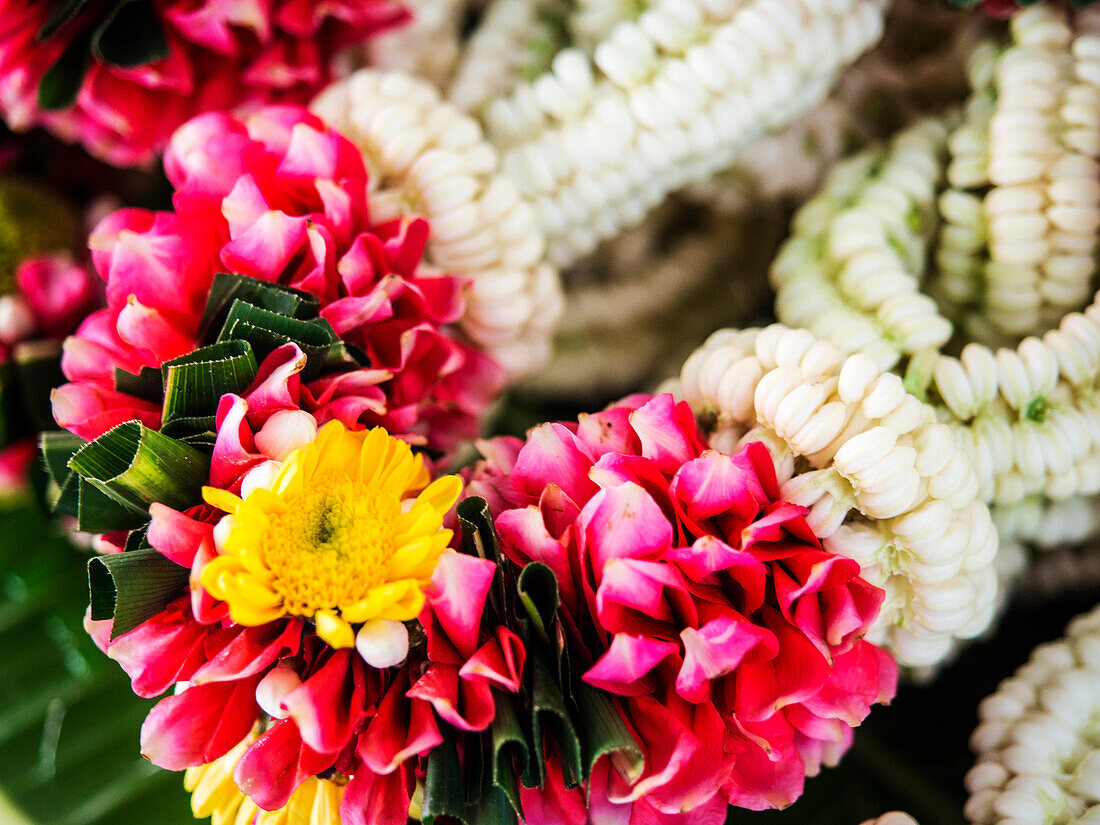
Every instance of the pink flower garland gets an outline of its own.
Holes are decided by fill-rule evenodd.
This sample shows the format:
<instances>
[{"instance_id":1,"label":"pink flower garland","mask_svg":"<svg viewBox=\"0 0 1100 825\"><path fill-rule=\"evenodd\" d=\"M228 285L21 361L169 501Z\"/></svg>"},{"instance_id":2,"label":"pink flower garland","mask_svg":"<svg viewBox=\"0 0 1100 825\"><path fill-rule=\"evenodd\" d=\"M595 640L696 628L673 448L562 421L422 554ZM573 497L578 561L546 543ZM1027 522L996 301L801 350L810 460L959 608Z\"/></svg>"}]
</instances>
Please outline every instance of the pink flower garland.
<instances>
[{"instance_id":1,"label":"pink flower garland","mask_svg":"<svg viewBox=\"0 0 1100 825\"><path fill-rule=\"evenodd\" d=\"M55 4L41 0L0 0L0 113L11 127L20 131L40 124L113 164L130 166L147 161L163 148L174 130L193 115L217 109L253 108L274 102L305 103L331 79L330 60L340 49L405 20L408 13L394 0L335 0L321 3L308 0L277 0L268 3L215 0L156 0L151 4L169 50L169 56L144 65L127 68L92 59L73 104L57 112L40 108L38 93L40 81L70 45L89 35L111 10L101 0L92 0L43 42L37 36Z\"/></svg>"},{"instance_id":2,"label":"pink flower garland","mask_svg":"<svg viewBox=\"0 0 1100 825\"><path fill-rule=\"evenodd\" d=\"M762 444L752 444L732 457L707 448L689 407L667 396L637 396L573 423L547 423L531 431L526 442L498 438L484 445L488 460L476 467L466 491L489 500L505 555L519 565L542 561L556 573L573 651L581 651L585 681L617 696L617 707L647 757L644 775L632 784L606 765L594 771L587 790L589 807L617 813L623 823L686 822L681 812L693 810L692 823L722 823L726 803L754 809L787 806L801 794L805 777L837 761L872 704L894 697L897 667L889 654L861 639L882 605L883 592L862 580L857 562L825 551L804 520L806 510L781 499L771 458ZM524 792L526 823L584 822L585 792L551 780L542 790Z\"/></svg>"}]
</instances>

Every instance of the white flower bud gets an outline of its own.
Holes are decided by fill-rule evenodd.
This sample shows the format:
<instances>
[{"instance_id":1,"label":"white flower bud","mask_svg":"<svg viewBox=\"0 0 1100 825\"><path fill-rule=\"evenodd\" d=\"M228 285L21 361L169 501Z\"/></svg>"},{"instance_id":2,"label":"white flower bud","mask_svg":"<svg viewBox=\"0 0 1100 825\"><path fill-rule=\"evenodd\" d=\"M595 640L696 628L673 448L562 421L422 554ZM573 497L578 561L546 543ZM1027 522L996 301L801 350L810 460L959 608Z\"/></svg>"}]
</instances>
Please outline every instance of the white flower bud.
<instances>
[{"instance_id":1,"label":"white flower bud","mask_svg":"<svg viewBox=\"0 0 1100 825\"><path fill-rule=\"evenodd\" d=\"M283 461L290 453L314 440L318 429L316 419L310 414L302 410L283 410L273 414L255 436L255 443L263 454L277 461Z\"/></svg>"},{"instance_id":2,"label":"white flower bud","mask_svg":"<svg viewBox=\"0 0 1100 825\"><path fill-rule=\"evenodd\" d=\"M225 553L225 542L231 532L236 525L236 519L231 515L226 515L216 524L213 530L213 538L215 546L219 553Z\"/></svg>"},{"instance_id":3,"label":"white flower bud","mask_svg":"<svg viewBox=\"0 0 1100 825\"><path fill-rule=\"evenodd\" d=\"M27 338L34 332L35 326L34 314L25 299L20 295L7 294L0 297L0 342L10 345Z\"/></svg>"},{"instance_id":4,"label":"white flower bud","mask_svg":"<svg viewBox=\"0 0 1100 825\"><path fill-rule=\"evenodd\" d=\"M383 669L399 664L405 660L408 654L409 646L408 630L402 622L382 619L375 619L367 622L361 627L356 636L356 648L366 663L374 668Z\"/></svg>"},{"instance_id":5,"label":"white flower bud","mask_svg":"<svg viewBox=\"0 0 1100 825\"><path fill-rule=\"evenodd\" d=\"M283 466L280 461L268 460L252 468L244 477L241 484L241 497L246 498L255 489L270 489Z\"/></svg>"},{"instance_id":6,"label":"white flower bud","mask_svg":"<svg viewBox=\"0 0 1100 825\"><path fill-rule=\"evenodd\" d=\"M280 663L265 675L256 688L256 700L261 709L274 719L285 719L289 714L282 706L283 700L303 683L290 664Z\"/></svg>"}]
</instances>

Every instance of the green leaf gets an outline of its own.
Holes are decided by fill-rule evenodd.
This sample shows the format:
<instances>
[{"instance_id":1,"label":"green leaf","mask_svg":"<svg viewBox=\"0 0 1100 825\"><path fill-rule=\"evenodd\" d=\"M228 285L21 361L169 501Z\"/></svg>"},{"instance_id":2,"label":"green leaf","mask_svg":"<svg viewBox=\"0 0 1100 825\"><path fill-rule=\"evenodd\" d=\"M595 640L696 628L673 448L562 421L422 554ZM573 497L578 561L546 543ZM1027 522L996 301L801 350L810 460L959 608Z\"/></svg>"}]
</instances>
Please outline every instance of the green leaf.
<instances>
[{"instance_id":1,"label":"green leaf","mask_svg":"<svg viewBox=\"0 0 1100 825\"><path fill-rule=\"evenodd\" d=\"M522 777L523 784L528 788L541 786L546 778L544 740L551 739L556 742L560 751L562 774L567 788L574 788L586 779L582 763L581 744L560 688L551 670L542 657L529 650L526 666L531 669L531 713L530 722L536 759Z\"/></svg>"},{"instance_id":2,"label":"green leaf","mask_svg":"<svg viewBox=\"0 0 1100 825\"><path fill-rule=\"evenodd\" d=\"M53 514L77 518L79 513L79 491L82 480L76 473L71 473L62 485L52 485L46 490L45 501L48 508Z\"/></svg>"},{"instance_id":3,"label":"green leaf","mask_svg":"<svg viewBox=\"0 0 1100 825\"><path fill-rule=\"evenodd\" d=\"M502 792L516 813L522 816L522 809L519 794L518 775L526 771L530 756L529 745L510 698L494 691L496 712L491 731L492 772L491 777L492 785Z\"/></svg>"},{"instance_id":4,"label":"green leaf","mask_svg":"<svg viewBox=\"0 0 1100 825\"><path fill-rule=\"evenodd\" d=\"M163 378L160 369L146 366L141 368L140 372L136 375L116 367L114 371L114 384L117 391L158 404L162 402L164 394Z\"/></svg>"},{"instance_id":5,"label":"green leaf","mask_svg":"<svg viewBox=\"0 0 1100 825\"><path fill-rule=\"evenodd\" d=\"M92 620L114 619L111 634L112 639L131 631L143 622L162 612L166 605L186 590L189 578L189 570L169 560L158 551L150 548L95 557L88 561L88 572Z\"/></svg>"},{"instance_id":6,"label":"green leaf","mask_svg":"<svg viewBox=\"0 0 1100 825\"><path fill-rule=\"evenodd\" d=\"M74 472L72 479L76 482L77 502L76 516L79 530L91 533L107 533L140 526L150 519L146 510L121 501L109 495Z\"/></svg>"},{"instance_id":7,"label":"green leaf","mask_svg":"<svg viewBox=\"0 0 1100 825\"><path fill-rule=\"evenodd\" d=\"M24 412L34 431L54 430L57 426L52 416L51 392L66 380L60 365L60 345L55 341L45 340L22 343L16 346L12 354L12 361L15 367Z\"/></svg>"},{"instance_id":8,"label":"green leaf","mask_svg":"<svg viewBox=\"0 0 1100 825\"><path fill-rule=\"evenodd\" d=\"M40 80L38 88L38 104L45 110L64 110L73 104L82 85L89 65L87 39L82 36L72 41L55 63L47 70Z\"/></svg>"},{"instance_id":9,"label":"green leaf","mask_svg":"<svg viewBox=\"0 0 1100 825\"><path fill-rule=\"evenodd\" d=\"M69 461L76 452L89 442L64 429L40 434L40 447L46 469L51 480L60 486L68 479L72 472L68 465Z\"/></svg>"},{"instance_id":10,"label":"green leaf","mask_svg":"<svg viewBox=\"0 0 1100 825\"><path fill-rule=\"evenodd\" d=\"M511 563L500 552L498 536L486 500L477 496L472 496L459 502L456 508L456 514L462 533L465 553L496 562L497 568L490 597L494 613L501 624L509 625L518 617L515 613L511 589L506 583ZM489 615L484 618L494 625Z\"/></svg>"},{"instance_id":11,"label":"green leaf","mask_svg":"<svg viewBox=\"0 0 1100 825\"><path fill-rule=\"evenodd\" d=\"M434 825L437 818L452 818L465 825L475 825L468 818L464 790L464 779L460 766L456 741L457 731L449 725L439 720L439 726L444 741L428 753L424 785L424 796L421 819L423 825Z\"/></svg>"},{"instance_id":12,"label":"green leaf","mask_svg":"<svg viewBox=\"0 0 1100 825\"><path fill-rule=\"evenodd\" d=\"M559 603L559 591L555 574L548 566L540 562L533 562L523 568L517 580L516 587L520 602L537 633L546 644L552 644L551 632L557 619L557 611Z\"/></svg>"},{"instance_id":13,"label":"green leaf","mask_svg":"<svg viewBox=\"0 0 1100 825\"><path fill-rule=\"evenodd\" d=\"M201 489L208 476L209 458L197 449L149 428L137 421L130 421L119 425L80 449L69 461L69 466L92 485L118 502L138 512L147 512L149 504L156 501L181 511L201 501ZM140 522L129 521L118 525L113 529L127 529L140 526Z\"/></svg>"},{"instance_id":14,"label":"green leaf","mask_svg":"<svg viewBox=\"0 0 1100 825\"><path fill-rule=\"evenodd\" d=\"M170 53L158 14L151 0L120 0L93 33L91 40L91 53L96 60L109 66L130 68L147 65L168 57Z\"/></svg>"},{"instance_id":15,"label":"green leaf","mask_svg":"<svg viewBox=\"0 0 1100 825\"><path fill-rule=\"evenodd\" d=\"M37 42L43 42L51 37L69 21L75 17L82 9L87 4L88 0L55 0L49 14L35 35Z\"/></svg>"},{"instance_id":16,"label":"green leaf","mask_svg":"<svg viewBox=\"0 0 1100 825\"><path fill-rule=\"evenodd\" d=\"M601 757L610 756L612 763L627 782L633 783L640 777L644 769L644 757L641 750L613 705L608 695L579 680L574 687L579 713L579 725L585 757L586 778L591 775L592 769Z\"/></svg>"},{"instance_id":17,"label":"green leaf","mask_svg":"<svg viewBox=\"0 0 1100 825\"><path fill-rule=\"evenodd\" d=\"M330 325L320 317L306 321L282 315L235 298L232 304L216 342L235 340L247 341L253 349L257 363L261 363L275 349L289 342L297 343L307 357L306 373L316 374L325 362L330 347L339 341Z\"/></svg>"},{"instance_id":18,"label":"green leaf","mask_svg":"<svg viewBox=\"0 0 1100 825\"><path fill-rule=\"evenodd\" d=\"M517 813L506 795L499 789L491 786L474 807L470 819L471 825L517 825L518 821Z\"/></svg>"},{"instance_id":19,"label":"green leaf","mask_svg":"<svg viewBox=\"0 0 1100 825\"><path fill-rule=\"evenodd\" d=\"M232 340L207 346L164 364L161 369L164 377L163 430L173 436L193 434L212 430L216 411L222 395L229 393L241 393L251 384L256 374L257 365L250 346L246 341Z\"/></svg>"},{"instance_id":20,"label":"green leaf","mask_svg":"<svg viewBox=\"0 0 1100 825\"><path fill-rule=\"evenodd\" d=\"M204 339L213 331L223 327L233 301L237 299L278 314L301 319L316 318L320 308L320 300L311 294L278 284L263 281L246 276L219 272L214 277L200 327Z\"/></svg>"}]
</instances>

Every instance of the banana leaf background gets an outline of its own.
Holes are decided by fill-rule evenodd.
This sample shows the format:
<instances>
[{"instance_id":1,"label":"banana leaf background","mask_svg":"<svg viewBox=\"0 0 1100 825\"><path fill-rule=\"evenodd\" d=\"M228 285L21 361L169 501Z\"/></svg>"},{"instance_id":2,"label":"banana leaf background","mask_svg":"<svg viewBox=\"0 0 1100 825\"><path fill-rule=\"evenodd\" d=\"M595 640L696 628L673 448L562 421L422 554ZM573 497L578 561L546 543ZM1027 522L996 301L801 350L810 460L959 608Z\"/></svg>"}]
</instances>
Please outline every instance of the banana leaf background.
<instances>
[{"instance_id":1,"label":"banana leaf background","mask_svg":"<svg viewBox=\"0 0 1100 825\"><path fill-rule=\"evenodd\" d=\"M85 567L88 552L73 546L34 502L28 501L0 513L0 825L174 825L193 821L180 775L156 769L139 756L138 736L141 722L152 702L134 696L122 671L96 649L81 627L88 600ZM991 637L970 647L929 685L904 684L891 707L874 709L840 766L808 781L804 797L788 810L758 813L730 810L728 825L854 825L890 809L906 809L924 825L961 825L965 794L962 777L974 762L966 743L976 723L977 703L1026 660L1034 645L1058 637L1070 617L1093 606L1100 593L1078 592L1052 603L1013 606ZM505 429L522 429L530 415L552 416L559 411L515 411L502 422Z\"/></svg>"}]
</instances>

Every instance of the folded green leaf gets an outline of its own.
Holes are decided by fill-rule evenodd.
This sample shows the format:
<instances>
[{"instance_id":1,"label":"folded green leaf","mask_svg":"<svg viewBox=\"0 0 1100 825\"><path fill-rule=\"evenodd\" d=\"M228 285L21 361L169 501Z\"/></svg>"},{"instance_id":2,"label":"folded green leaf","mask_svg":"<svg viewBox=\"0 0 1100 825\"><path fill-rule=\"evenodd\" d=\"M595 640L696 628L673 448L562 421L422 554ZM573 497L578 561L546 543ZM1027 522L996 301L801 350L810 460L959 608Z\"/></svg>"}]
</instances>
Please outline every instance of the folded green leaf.
<instances>
[{"instance_id":1,"label":"folded green leaf","mask_svg":"<svg viewBox=\"0 0 1100 825\"><path fill-rule=\"evenodd\" d=\"M496 530L485 498L472 496L459 502L456 508L456 513L462 534L465 552L495 562L497 569L490 597L494 612L499 622L508 625L519 616L515 612L511 588L506 585L506 572L511 563L501 554ZM487 615L485 620L492 624L497 624Z\"/></svg>"},{"instance_id":2,"label":"folded green leaf","mask_svg":"<svg viewBox=\"0 0 1100 825\"><path fill-rule=\"evenodd\" d=\"M579 737L565 703L564 698L553 672L541 655L529 650L526 667L531 669L531 704L530 727L532 734L532 743L536 756L534 763L529 763L521 779L526 787L539 787L546 781L545 749L544 742L549 739L556 742L561 755L561 768L566 788L574 788L586 780Z\"/></svg>"},{"instance_id":3,"label":"folded green leaf","mask_svg":"<svg viewBox=\"0 0 1100 825\"><path fill-rule=\"evenodd\" d=\"M150 504L157 501L180 511L201 501L201 489L208 477L209 458L197 449L149 428L137 421L131 421L119 425L80 449L69 461L69 466L91 484L117 501L141 511L147 511Z\"/></svg>"},{"instance_id":4,"label":"folded green leaf","mask_svg":"<svg viewBox=\"0 0 1100 825\"><path fill-rule=\"evenodd\" d=\"M261 363L275 349L289 342L297 343L307 357L305 373L316 374L325 363L329 349L339 341L330 324L322 319L301 320L276 313L237 299L232 304L216 342L235 340L247 341L252 347L257 363Z\"/></svg>"},{"instance_id":5,"label":"folded green leaf","mask_svg":"<svg viewBox=\"0 0 1100 825\"><path fill-rule=\"evenodd\" d=\"M129 68L147 65L168 57L170 53L157 10L151 0L120 0L91 35L91 53L97 61L114 67Z\"/></svg>"},{"instance_id":6,"label":"folded green leaf","mask_svg":"<svg viewBox=\"0 0 1100 825\"><path fill-rule=\"evenodd\" d=\"M548 566L540 562L535 562L526 565L520 573L516 585L519 600L538 635L548 646L556 641L551 636L556 621L559 602L559 590L555 574Z\"/></svg>"},{"instance_id":7,"label":"folded green leaf","mask_svg":"<svg viewBox=\"0 0 1100 825\"><path fill-rule=\"evenodd\" d=\"M107 533L139 527L148 521L149 517L147 510L111 496L79 475L74 473L72 478L76 482L77 494L77 508L76 515L78 529L91 533Z\"/></svg>"},{"instance_id":8,"label":"folded green leaf","mask_svg":"<svg viewBox=\"0 0 1100 825\"><path fill-rule=\"evenodd\" d=\"M114 371L114 384L117 391L158 404L162 402L164 394L163 378L160 369L144 366L136 375L116 367Z\"/></svg>"},{"instance_id":9,"label":"folded green leaf","mask_svg":"<svg viewBox=\"0 0 1100 825\"><path fill-rule=\"evenodd\" d=\"M38 86L38 103L45 110L61 110L67 108L73 104L82 85L90 62L88 54L89 43L87 37L79 37L72 41L55 63L43 75Z\"/></svg>"},{"instance_id":10,"label":"folded green leaf","mask_svg":"<svg viewBox=\"0 0 1100 825\"><path fill-rule=\"evenodd\" d=\"M240 393L246 390L256 375L257 365L250 345L247 341L230 340L201 348L164 364L161 369L164 379L164 399L162 412L163 430L170 435L186 435L213 429L213 419L222 395L229 393ZM187 421L183 428L176 422Z\"/></svg>"},{"instance_id":11,"label":"folded green leaf","mask_svg":"<svg viewBox=\"0 0 1100 825\"><path fill-rule=\"evenodd\" d=\"M141 549L132 551L90 558L88 565L89 590L91 603L91 616L93 620L114 619L111 634L112 640L130 631L162 611L166 605L185 591L189 578L189 570L169 560L155 549Z\"/></svg>"},{"instance_id":12,"label":"folded green leaf","mask_svg":"<svg viewBox=\"0 0 1100 825\"><path fill-rule=\"evenodd\" d=\"M506 795L497 788L491 786L474 807L470 817L471 825L517 825L519 820L516 812Z\"/></svg>"},{"instance_id":13,"label":"folded green leaf","mask_svg":"<svg viewBox=\"0 0 1100 825\"><path fill-rule=\"evenodd\" d=\"M219 272L214 278L200 326L204 339L223 328L233 302L238 299L253 305L287 317L306 319L317 317L320 307L320 301L316 296L292 288L246 276Z\"/></svg>"},{"instance_id":14,"label":"folded green leaf","mask_svg":"<svg viewBox=\"0 0 1100 825\"><path fill-rule=\"evenodd\" d=\"M23 411L32 428L36 431L52 430L57 426L52 415L51 392L66 380L60 365L61 352L59 342L50 340L19 343L13 348L12 359L17 375Z\"/></svg>"},{"instance_id":15,"label":"folded green leaf","mask_svg":"<svg viewBox=\"0 0 1100 825\"><path fill-rule=\"evenodd\" d=\"M453 819L464 825L477 825L468 818L464 789L464 780L459 761L456 739L459 733L451 726L437 719L444 741L430 751L427 758L421 821L425 825L434 825L437 818Z\"/></svg>"},{"instance_id":16,"label":"folded green leaf","mask_svg":"<svg viewBox=\"0 0 1100 825\"><path fill-rule=\"evenodd\" d=\"M40 434L40 446L46 469L52 481L61 486L72 474L72 470L68 467L68 462L76 452L89 442L66 430L57 430Z\"/></svg>"},{"instance_id":17,"label":"folded green leaf","mask_svg":"<svg viewBox=\"0 0 1100 825\"><path fill-rule=\"evenodd\" d=\"M578 727L581 733L587 776L591 775L592 769L600 758L609 755L614 766L627 782L632 783L641 777L644 767L644 757L640 748L627 728L608 695L583 682L579 682L574 686L580 718Z\"/></svg>"},{"instance_id":18,"label":"folded green leaf","mask_svg":"<svg viewBox=\"0 0 1100 825\"><path fill-rule=\"evenodd\" d=\"M494 691L496 714L491 728L492 784L504 794L516 813L522 816L522 808L519 795L518 774L524 773L530 760L530 747L512 703L513 698Z\"/></svg>"}]
</instances>

